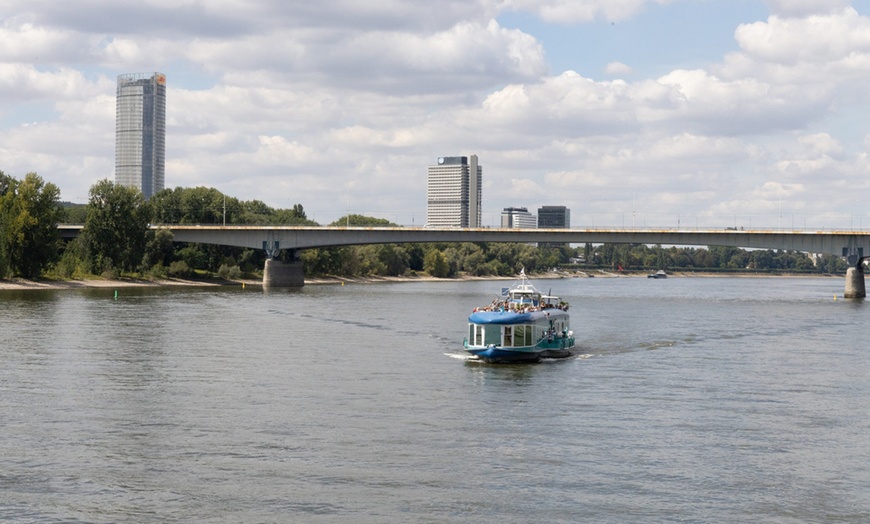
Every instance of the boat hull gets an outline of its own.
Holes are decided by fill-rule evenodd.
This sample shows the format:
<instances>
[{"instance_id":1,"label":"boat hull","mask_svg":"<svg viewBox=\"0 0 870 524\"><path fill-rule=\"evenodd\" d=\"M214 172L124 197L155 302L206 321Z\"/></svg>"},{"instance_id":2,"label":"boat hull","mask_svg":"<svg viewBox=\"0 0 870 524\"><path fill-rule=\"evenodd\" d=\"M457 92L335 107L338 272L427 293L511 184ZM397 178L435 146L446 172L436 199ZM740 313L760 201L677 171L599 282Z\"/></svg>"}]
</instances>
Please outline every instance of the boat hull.
<instances>
[{"instance_id":1,"label":"boat hull","mask_svg":"<svg viewBox=\"0 0 870 524\"><path fill-rule=\"evenodd\" d=\"M506 363L535 362L545 359L553 359L566 358L573 355L573 340L571 340L570 347L550 349L522 351L518 348L504 349L497 346L493 346L481 349L466 347L466 351L479 359L489 363Z\"/></svg>"}]
</instances>

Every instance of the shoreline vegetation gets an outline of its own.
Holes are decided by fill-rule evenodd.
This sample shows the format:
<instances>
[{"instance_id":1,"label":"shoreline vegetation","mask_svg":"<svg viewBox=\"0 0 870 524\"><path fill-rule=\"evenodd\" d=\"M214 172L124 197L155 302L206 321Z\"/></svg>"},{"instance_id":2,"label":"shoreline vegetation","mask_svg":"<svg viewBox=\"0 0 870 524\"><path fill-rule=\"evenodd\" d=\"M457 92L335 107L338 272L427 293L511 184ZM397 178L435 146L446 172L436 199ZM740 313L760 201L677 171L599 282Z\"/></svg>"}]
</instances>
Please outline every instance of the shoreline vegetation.
<instances>
[{"instance_id":1,"label":"shoreline vegetation","mask_svg":"<svg viewBox=\"0 0 870 524\"><path fill-rule=\"evenodd\" d=\"M78 279L61 280L47 279L31 280L20 278L0 280L0 290L49 290L110 288L114 289L129 288L211 287L227 286L262 287L262 281L257 279L225 279L215 278L193 279L172 278L152 279L131 278L109 279L95 277L91 279ZM411 276L327 277L313 277L305 279L305 285L372 284L390 282L446 282L515 280L519 276L480 276L462 275L451 278L439 278L426 275ZM667 273L668 277L679 278L844 278L838 274L777 272L773 273L743 272L733 272L725 273L698 271L675 271ZM586 271L558 271L530 274L531 279L600 278L645 278L651 271L633 270L614 271L602 270L590 270Z\"/></svg>"},{"instance_id":2,"label":"shoreline vegetation","mask_svg":"<svg viewBox=\"0 0 870 524\"><path fill-rule=\"evenodd\" d=\"M0 289L46 289L245 285L260 285L258 274L268 256L263 249L176 241L170 229L151 229L152 225L169 224L281 225L320 226L307 217L300 203L289 209L274 209L259 201L241 201L208 187L164 189L146 201L139 190L104 179L90 187L88 204L60 203L58 187L29 172L22 181L0 173L0 280ZM734 276L817 275L845 273L849 266L842 257L829 254L808 254L790 250L752 249L722 246L690 247L632 244L591 244L483 242L406 243L353 245L284 250L277 254L280 261L299 260L308 274L307 285L419 280L425 279L454 281L466 279L513 280L522 267L529 274L550 278L646 276L650 270L665 268L671 276ZM349 213L329 225L348 227L401 227L385 219ZM74 239L62 238L57 225L62 223L82 225Z\"/></svg>"}]
</instances>

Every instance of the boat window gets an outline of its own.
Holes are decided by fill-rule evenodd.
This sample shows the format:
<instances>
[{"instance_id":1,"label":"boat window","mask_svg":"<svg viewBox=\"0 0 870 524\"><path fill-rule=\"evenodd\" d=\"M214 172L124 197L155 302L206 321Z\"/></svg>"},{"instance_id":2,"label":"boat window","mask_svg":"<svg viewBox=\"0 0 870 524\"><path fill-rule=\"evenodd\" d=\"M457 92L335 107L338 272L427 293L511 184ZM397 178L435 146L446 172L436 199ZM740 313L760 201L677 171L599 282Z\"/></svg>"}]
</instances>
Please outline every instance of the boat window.
<instances>
[{"instance_id":1,"label":"boat window","mask_svg":"<svg viewBox=\"0 0 870 524\"><path fill-rule=\"evenodd\" d=\"M484 326L480 325L473 325L473 344L479 346L484 345L484 332L485 334Z\"/></svg>"},{"instance_id":2,"label":"boat window","mask_svg":"<svg viewBox=\"0 0 870 524\"><path fill-rule=\"evenodd\" d=\"M532 345L532 334L533 328L529 325L525 325L521 326L516 326L514 329L514 342L516 346L527 346Z\"/></svg>"},{"instance_id":3,"label":"boat window","mask_svg":"<svg viewBox=\"0 0 870 524\"><path fill-rule=\"evenodd\" d=\"M505 326L503 334L503 346L508 347L513 345L512 338L512 326Z\"/></svg>"},{"instance_id":4,"label":"boat window","mask_svg":"<svg viewBox=\"0 0 870 524\"><path fill-rule=\"evenodd\" d=\"M479 345L483 346L490 344L495 344L497 345L501 344L501 330L499 325L492 325L480 326L482 330Z\"/></svg>"}]
</instances>

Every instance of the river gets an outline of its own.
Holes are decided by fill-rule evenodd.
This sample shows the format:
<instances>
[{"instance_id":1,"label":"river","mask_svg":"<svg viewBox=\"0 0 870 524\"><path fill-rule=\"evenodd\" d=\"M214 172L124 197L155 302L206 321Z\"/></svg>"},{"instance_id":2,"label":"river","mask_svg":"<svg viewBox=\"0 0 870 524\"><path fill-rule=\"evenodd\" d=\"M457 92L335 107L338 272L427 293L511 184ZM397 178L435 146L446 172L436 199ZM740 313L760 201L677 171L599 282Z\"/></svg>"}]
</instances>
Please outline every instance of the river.
<instances>
[{"instance_id":1,"label":"river","mask_svg":"<svg viewBox=\"0 0 870 524\"><path fill-rule=\"evenodd\" d=\"M677 522L862 523L870 521L870 302L844 300L842 278L577 278L534 282L571 302L572 324L580 347L575 358L527 365L490 365L466 362L460 348L471 308L491 301L505 282L426 282L307 286L301 290L265 292L256 288L134 289L106 290L0 291L0 520L25 523L482 522Z\"/></svg>"}]
</instances>

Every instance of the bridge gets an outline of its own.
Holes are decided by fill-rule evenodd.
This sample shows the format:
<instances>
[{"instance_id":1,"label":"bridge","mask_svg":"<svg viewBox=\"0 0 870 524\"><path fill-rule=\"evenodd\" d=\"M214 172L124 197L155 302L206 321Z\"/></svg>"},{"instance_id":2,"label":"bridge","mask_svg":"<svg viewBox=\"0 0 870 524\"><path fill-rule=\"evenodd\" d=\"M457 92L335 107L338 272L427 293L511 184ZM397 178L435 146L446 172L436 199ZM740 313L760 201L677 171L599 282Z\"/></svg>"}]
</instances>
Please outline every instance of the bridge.
<instances>
[{"instance_id":1,"label":"bridge","mask_svg":"<svg viewBox=\"0 0 870 524\"><path fill-rule=\"evenodd\" d=\"M794 230L747 230L730 228L722 230L684 229L624 229L595 228L589 229L434 228L255 226L166 225L151 228L170 230L176 242L205 243L265 250L268 256L264 273L264 286L304 286L302 265L295 255L299 250L364 244L454 242L511 242L593 244L612 243L691 246L723 246L753 249L775 249L841 256L848 260L850 267L847 273L845 297L862 299L865 295L863 261L870 256L870 232L849 230L814 231ZM294 262L282 263L274 259L280 250L288 250L294 253ZM76 237L82 226L60 226L62 237Z\"/></svg>"}]
</instances>

